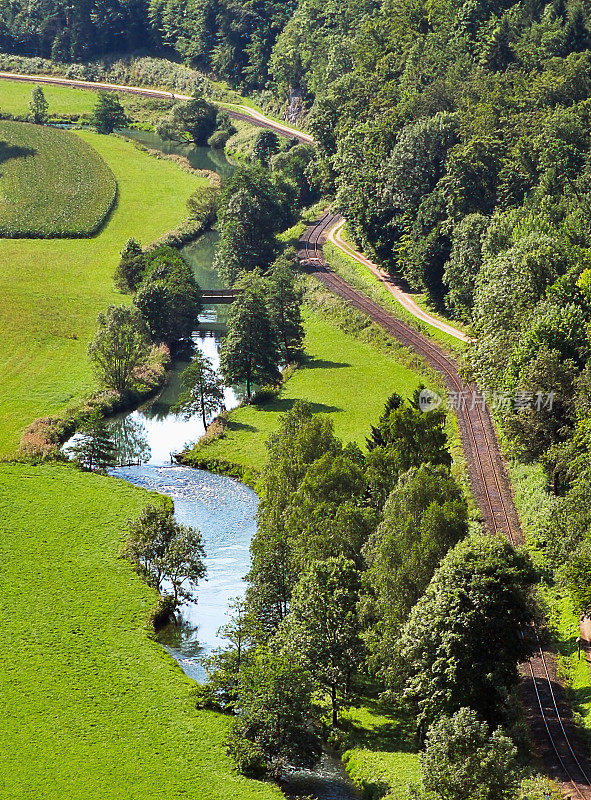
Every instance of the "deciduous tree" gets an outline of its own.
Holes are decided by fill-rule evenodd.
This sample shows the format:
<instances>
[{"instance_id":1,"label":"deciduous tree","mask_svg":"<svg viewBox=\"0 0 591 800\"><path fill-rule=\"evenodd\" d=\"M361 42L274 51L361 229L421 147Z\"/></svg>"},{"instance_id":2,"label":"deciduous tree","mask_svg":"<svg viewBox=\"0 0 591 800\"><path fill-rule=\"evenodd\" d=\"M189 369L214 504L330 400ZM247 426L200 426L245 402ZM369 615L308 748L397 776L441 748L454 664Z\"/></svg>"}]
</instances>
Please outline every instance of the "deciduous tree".
<instances>
[{"instance_id":1,"label":"deciduous tree","mask_svg":"<svg viewBox=\"0 0 591 800\"><path fill-rule=\"evenodd\" d=\"M220 368L227 384L245 383L247 398L251 397L252 389L255 384L275 383L280 377L278 366L280 360L275 331L270 320L260 276L255 274L246 274L235 284L239 292L232 305L227 324L228 331L222 345Z\"/></svg>"},{"instance_id":2,"label":"deciduous tree","mask_svg":"<svg viewBox=\"0 0 591 800\"><path fill-rule=\"evenodd\" d=\"M132 387L134 370L146 363L149 351L149 336L145 321L137 309L127 306L109 306L106 312L99 313L97 320L97 331L88 348L88 355L102 384L108 388L112 388L123 395Z\"/></svg>"},{"instance_id":3,"label":"deciduous tree","mask_svg":"<svg viewBox=\"0 0 591 800\"><path fill-rule=\"evenodd\" d=\"M195 353L191 363L183 372L181 376L181 383L183 390L177 402L173 408L176 412L180 411L188 418L197 413L201 414L203 425L207 429L207 417L224 407L224 390L223 383L208 358L199 351Z\"/></svg>"}]
</instances>

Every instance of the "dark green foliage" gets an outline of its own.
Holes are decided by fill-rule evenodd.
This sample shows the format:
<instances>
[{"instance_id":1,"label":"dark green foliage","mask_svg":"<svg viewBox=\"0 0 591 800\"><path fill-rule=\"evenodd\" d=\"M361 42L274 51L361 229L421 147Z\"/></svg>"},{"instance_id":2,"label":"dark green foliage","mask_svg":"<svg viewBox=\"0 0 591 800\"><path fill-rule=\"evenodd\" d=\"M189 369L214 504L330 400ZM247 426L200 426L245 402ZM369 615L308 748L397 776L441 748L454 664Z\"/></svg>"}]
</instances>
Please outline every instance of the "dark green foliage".
<instances>
[{"instance_id":1,"label":"dark green foliage","mask_svg":"<svg viewBox=\"0 0 591 800\"><path fill-rule=\"evenodd\" d=\"M115 464L115 445L110 431L102 415L97 412L92 412L84 419L78 427L76 440L68 448L68 453L82 468L90 471L104 469Z\"/></svg>"},{"instance_id":2,"label":"dark green foliage","mask_svg":"<svg viewBox=\"0 0 591 800\"><path fill-rule=\"evenodd\" d=\"M147 46L151 39L145 5L137 0L85 0L68 6L59 0L24 2L0 3L0 42L4 50L48 58L63 62L83 60L113 52L121 52Z\"/></svg>"},{"instance_id":3,"label":"dark green foliage","mask_svg":"<svg viewBox=\"0 0 591 800\"><path fill-rule=\"evenodd\" d=\"M115 271L114 280L116 286L121 292L130 293L136 290L140 282L145 266L144 254L140 244L131 237L127 242L121 253L120 261Z\"/></svg>"},{"instance_id":4,"label":"dark green foliage","mask_svg":"<svg viewBox=\"0 0 591 800\"><path fill-rule=\"evenodd\" d=\"M123 553L134 565L147 582L158 591L162 590L164 582L172 584L172 601L173 609L194 596L197 582L205 576L204 549L200 532L194 528L180 524L175 519L171 508L166 508L162 505L147 505L137 519L128 521L128 535Z\"/></svg>"},{"instance_id":5,"label":"dark green foliage","mask_svg":"<svg viewBox=\"0 0 591 800\"><path fill-rule=\"evenodd\" d=\"M42 86L35 86L32 92L29 106L33 122L36 124L44 124L47 120L49 107Z\"/></svg>"},{"instance_id":6,"label":"dark green foliage","mask_svg":"<svg viewBox=\"0 0 591 800\"><path fill-rule=\"evenodd\" d=\"M426 462L447 467L451 466L451 456L447 447L447 436L445 432L445 413L439 408L423 412L419 407L419 397L424 385L417 388L412 399L404 403L398 395L393 395L387 402L385 411L380 420L378 426L372 426L372 435L367 440L368 450L366 474L372 501L377 508L382 506L397 480L398 476L412 467L417 467Z\"/></svg>"},{"instance_id":7,"label":"dark green foliage","mask_svg":"<svg viewBox=\"0 0 591 800\"><path fill-rule=\"evenodd\" d=\"M531 617L527 588L535 579L535 574L527 557L516 552L508 543L488 536L478 535L467 538L450 551L435 574L425 594L413 609L400 637L398 648L400 677L404 688L404 698L416 711L419 724L427 727L442 715L455 713L462 707L471 708L482 719L492 723L507 722L515 713L509 696L518 683L517 665L529 654L532 643L522 635L522 628Z\"/></svg>"},{"instance_id":8,"label":"dark green foliage","mask_svg":"<svg viewBox=\"0 0 591 800\"><path fill-rule=\"evenodd\" d=\"M172 141L178 144L194 144L198 146L205 146L218 127L218 111L216 107L200 96L194 96L191 100L174 105L167 116L161 119L156 127L156 131L163 139ZM224 125L227 115L222 115L219 120L220 128Z\"/></svg>"},{"instance_id":9,"label":"dark green foliage","mask_svg":"<svg viewBox=\"0 0 591 800\"><path fill-rule=\"evenodd\" d=\"M254 777L268 775L278 778L290 766L312 767L321 754L320 740L311 728L311 701L312 683L310 677L293 655L259 648L241 669L238 692L240 713L236 718L227 740L228 751L235 760L240 771Z\"/></svg>"},{"instance_id":10,"label":"dark green foliage","mask_svg":"<svg viewBox=\"0 0 591 800\"><path fill-rule=\"evenodd\" d=\"M147 321L152 336L155 340L173 343L189 338L198 325L198 315L201 309L200 291L191 270L178 251L173 248L164 246L155 250L144 257L143 277L133 302Z\"/></svg>"},{"instance_id":11,"label":"dark green foliage","mask_svg":"<svg viewBox=\"0 0 591 800\"><path fill-rule=\"evenodd\" d=\"M228 285L232 286L242 272L249 272L256 268L267 270L275 259L278 248L276 235L289 221L287 189L281 184L273 181L266 170L260 167L239 167L225 184L219 199L218 214L220 237L214 263L215 267Z\"/></svg>"},{"instance_id":12,"label":"dark green foliage","mask_svg":"<svg viewBox=\"0 0 591 800\"><path fill-rule=\"evenodd\" d=\"M348 692L354 676L361 663L363 650L360 635L361 626L357 611L361 586L359 574L353 561L340 556L320 561L314 561L300 579L293 593L290 612L278 634L278 640L282 642L284 649L301 661L318 685L330 693L333 727L338 724L339 696Z\"/></svg>"},{"instance_id":13,"label":"dark green foliage","mask_svg":"<svg viewBox=\"0 0 591 800\"><path fill-rule=\"evenodd\" d=\"M270 318L266 303L264 285L260 276L254 272L243 276L235 285L239 293L232 305L227 324L227 333L222 346L220 368L227 384L245 383L247 398L251 397L253 386L277 382L281 376L278 367L280 358L276 332Z\"/></svg>"},{"instance_id":14,"label":"dark green foliage","mask_svg":"<svg viewBox=\"0 0 591 800\"><path fill-rule=\"evenodd\" d=\"M261 477L261 499L257 532L251 544L251 567L248 577L248 596L249 606L260 623L263 633L270 635L287 615L292 590L299 576L293 558L291 535L286 525L287 515L293 496L304 477L309 466L326 455L336 456L341 450L341 446L334 436L330 420L313 414L309 404L299 400L290 411L282 415L278 431L271 436L267 444L268 454L267 464Z\"/></svg>"},{"instance_id":15,"label":"dark green foliage","mask_svg":"<svg viewBox=\"0 0 591 800\"><path fill-rule=\"evenodd\" d=\"M121 394L127 393L133 387L135 371L146 364L149 350L149 336L145 320L136 308L126 306L109 306L105 313L101 312L97 317L97 332L88 347L88 356L94 367L101 384L105 387L113 389Z\"/></svg>"},{"instance_id":16,"label":"dark green foliage","mask_svg":"<svg viewBox=\"0 0 591 800\"><path fill-rule=\"evenodd\" d=\"M122 105L117 95L112 92L105 92L101 91L98 94L96 103L92 115L91 122L98 132L102 134L111 134L116 129L124 128L129 122Z\"/></svg>"},{"instance_id":17,"label":"dark green foliage","mask_svg":"<svg viewBox=\"0 0 591 800\"><path fill-rule=\"evenodd\" d=\"M295 270L296 262L295 253L288 253L280 255L273 264L266 282L267 302L271 322L275 329L283 361L287 364L302 357L303 350L304 330L302 322L301 307L303 296L303 289L298 286Z\"/></svg>"},{"instance_id":18,"label":"dark green foliage","mask_svg":"<svg viewBox=\"0 0 591 800\"><path fill-rule=\"evenodd\" d=\"M275 154L279 149L279 138L272 130L262 130L258 133L253 147L252 154L254 159L260 161L264 166L268 166L271 156Z\"/></svg>"},{"instance_id":19,"label":"dark green foliage","mask_svg":"<svg viewBox=\"0 0 591 800\"><path fill-rule=\"evenodd\" d=\"M468 531L467 506L461 490L445 468L423 464L402 475L389 497L384 508L382 522L370 536L363 550L367 566L365 577L368 594L365 611L370 628L368 639L373 670L379 669L382 675L388 675L395 665L394 657L396 641L412 607L416 604L428 585L441 559Z\"/></svg>"},{"instance_id":20,"label":"dark green foliage","mask_svg":"<svg viewBox=\"0 0 591 800\"><path fill-rule=\"evenodd\" d=\"M443 716L428 731L425 750L420 756L421 787L411 793L411 800L512 800L515 796L519 775L516 759L517 751L512 741L498 728L491 733L486 723L481 722L473 711L467 708L462 708L452 716Z\"/></svg>"}]
</instances>

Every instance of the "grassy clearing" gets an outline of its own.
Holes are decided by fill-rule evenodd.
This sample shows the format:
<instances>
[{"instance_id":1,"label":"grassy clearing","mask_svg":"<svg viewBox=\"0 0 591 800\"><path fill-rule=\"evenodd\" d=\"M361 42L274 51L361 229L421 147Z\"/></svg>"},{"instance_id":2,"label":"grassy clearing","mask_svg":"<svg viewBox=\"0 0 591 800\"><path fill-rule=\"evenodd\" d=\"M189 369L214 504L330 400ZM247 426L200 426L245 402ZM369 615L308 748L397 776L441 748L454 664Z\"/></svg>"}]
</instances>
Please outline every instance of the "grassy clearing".
<instances>
[{"instance_id":1,"label":"grassy clearing","mask_svg":"<svg viewBox=\"0 0 591 800\"><path fill-rule=\"evenodd\" d=\"M367 798L384 798L384 800L404 800L407 796L407 787L418 780L419 772L418 754L410 747L411 736L406 725L398 718L381 709L377 703L368 700L364 705L354 706L342 712L342 726L347 744L343 757L348 774Z\"/></svg>"},{"instance_id":2,"label":"grassy clearing","mask_svg":"<svg viewBox=\"0 0 591 800\"><path fill-rule=\"evenodd\" d=\"M394 390L405 396L411 394L420 381L419 375L390 356L380 353L369 344L355 339L318 315L308 311L305 321L306 331L305 347L307 359L303 367L297 370L283 388L278 399L261 407L243 406L232 412L225 437L215 440L205 447L207 457L228 461L245 467L258 469L263 466L266 457L265 442L270 434L277 428L279 415L289 409L297 399L304 399L312 403L315 411L328 414L333 421L336 435L344 440L364 444L370 423L379 417L386 399Z\"/></svg>"},{"instance_id":3,"label":"grassy clearing","mask_svg":"<svg viewBox=\"0 0 591 800\"><path fill-rule=\"evenodd\" d=\"M0 367L3 379L0 389L0 456L12 453L25 426L38 416L59 412L93 390L94 382L86 356L86 346L95 329L96 315L110 303L121 303L125 298L114 291L112 278L119 253L129 236L147 244L175 227L186 215L186 201L198 185L207 180L181 170L173 162L155 159L116 137L81 132L76 135L97 150L115 174L118 186L118 204L100 235L91 240L0 240L0 354Z\"/></svg>"},{"instance_id":4,"label":"grassy clearing","mask_svg":"<svg viewBox=\"0 0 591 800\"><path fill-rule=\"evenodd\" d=\"M229 718L195 709L190 681L161 646L149 638L144 623L157 597L118 555L126 519L140 510L149 495L120 480L81 473L67 467L0 464L2 623L0 634L3 679L0 686L3 721L0 734L0 798L59 800L179 799L210 800L214 786L216 798L250 800L282 797L278 788L240 778L234 771L222 745Z\"/></svg>"},{"instance_id":5,"label":"grassy clearing","mask_svg":"<svg viewBox=\"0 0 591 800\"><path fill-rule=\"evenodd\" d=\"M46 84L38 84L42 87L49 106L49 112L51 116L68 115L79 115L90 114L96 102L96 92L89 90L83 90L59 86L53 86ZM0 111L6 113L14 115L28 115L30 98L33 89L36 84L7 80L0 80Z\"/></svg>"},{"instance_id":6,"label":"grassy clearing","mask_svg":"<svg viewBox=\"0 0 591 800\"><path fill-rule=\"evenodd\" d=\"M95 149L73 133L21 122L0 121L0 236L11 238L33 238L84 237L94 235L103 225L115 202L117 186L113 172Z\"/></svg>"},{"instance_id":7,"label":"grassy clearing","mask_svg":"<svg viewBox=\"0 0 591 800\"><path fill-rule=\"evenodd\" d=\"M97 94L95 90L40 84L42 88L49 105L50 118L64 118L83 121L88 119L94 108ZM172 104L171 100L143 97L119 92L119 98L128 116L136 122L148 124L167 113ZM5 80L0 80L0 111L15 116L29 116L29 105L31 93L36 84Z\"/></svg>"}]
</instances>

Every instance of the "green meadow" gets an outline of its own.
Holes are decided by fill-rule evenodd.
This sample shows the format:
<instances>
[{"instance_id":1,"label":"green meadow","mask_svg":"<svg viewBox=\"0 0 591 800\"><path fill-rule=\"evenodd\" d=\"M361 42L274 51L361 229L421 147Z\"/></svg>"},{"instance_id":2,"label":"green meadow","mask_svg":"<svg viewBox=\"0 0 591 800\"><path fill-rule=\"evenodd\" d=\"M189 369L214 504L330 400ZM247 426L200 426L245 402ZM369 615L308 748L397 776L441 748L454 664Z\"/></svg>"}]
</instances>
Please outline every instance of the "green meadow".
<instances>
[{"instance_id":1,"label":"green meadow","mask_svg":"<svg viewBox=\"0 0 591 800\"><path fill-rule=\"evenodd\" d=\"M120 251L129 236L147 244L177 226L186 215L186 200L204 179L179 169L173 162L153 158L117 137L82 132L75 134L96 150L113 171L118 185L117 204L106 225L95 238L75 240L34 240L0 239L0 368L3 378L0 388L0 457L13 453L25 426L37 417L58 412L93 389L94 381L86 356L86 348L95 328L96 315L110 303L121 303L125 299L113 289L113 275Z\"/></svg>"},{"instance_id":2,"label":"green meadow","mask_svg":"<svg viewBox=\"0 0 591 800\"><path fill-rule=\"evenodd\" d=\"M1 668L0 699L3 720L0 729L0 799L5 800L145 800L190 798L194 800L267 800L282 797L278 788L239 777L225 753L222 741L230 718L196 709L191 682L158 643L149 638L144 622L157 597L118 554L123 539L126 519L139 511L149 495L120 480L81 473L66 466L0 465L0 564L2 623L0 631Z\"/></svg>"},{"instance_id":3,"label":"green meadow","mask_svg":"<svg viewBox=\"0 0 591 800\"><path fill-rule=\"evenodd\" d=\"M0 685L4 722L0 736L0 800L76 800L86 798L145 800L280 798L277 787L239 777L226 756L223 741L229 718L195 709L191 681L149 635L145 624L156 597L119 556L127 518L137 513L149 495L116 479L81 473L67 466L0 463L0 536L3 625L0 632L4 680ZM85 355L98 310L125 299L113 290L112 277L119 251L130 235L146 244L176 226L186 214L186 200L201 180L168 161L153 159L121 139L86 132L75 134L98 152L117 178L118 203L101 234L89 240L0 240L0 366L4 378L0 390L0 456L11 456L24 427L37 416L58 412L95 388ZM228 438L211 445L215 454L260 467L264 458L264 441L277 424L278 416L301 396L332 417L338 437L363 444L369 423L378 416L391 391L410 394L420 379L414 370L324 318L321 312L306 311L306 363L285 386L277 402L260 409L242 407L233 416ZM382 752L370 731L382 722L369 711L354 723L360 731L349 752L349 769L358 781L376 769L403 776L413 768L413 754ZM46 94L54 113L87 113L95 100L90 92L48 87ZM0 110L25 114L32 86L0 82Z\"/></svg>"},{"instance_id":4,"label":"green meadow","mask_svg":"<svg viewBox=\"0 0 591 800\"><path fill-rule=\"evenodd\" d=\"M76 135L67 131L20 122L0 121L0 236L19 238L85 237L97 232L106 219L116 199L117 185L113 172L95 149Z\"/></svg>"},{"instance_id":5,"label":"green meadow","mask_svg":"<svg viewBox=\"0 0 591 800\"><path fill-rule=\"evenodd\" d=\"M305 362L284 385L278 399L260 406L244 405L232 412L224 438L214 440L204 448L206 456L238 464L243 467L259 469L264 465L266 454L265 443L268 437L277 427L279 415L289 409L298 398L309 401L317 412L328 414L333 421L336 435L346 442L351 441L363 445L369 432L369 425L378 419L388 396L395 391L404 396L409 396L420 382L419 375L402 365L399 361L382 353L365 343L344 332L318 314L307 312L305 322Z\"/></svg>"},{"instance_id":6,"label":"green meadow","mask_svg":"<svg viewBox=\"0 0 591 800\"><path fill-rule=\"evenodd\" d=\"M46 98L49 104L49 111L50 115L66 114L71 115L81 115L91 113L96 100L96 92L89 90L81 90L68 87L54 86L43 83L42 87ZM29 105L31 93L35 84L8 80L0 80L0 111L15 115L29 115Z\"/></svg>"}]
</instances>

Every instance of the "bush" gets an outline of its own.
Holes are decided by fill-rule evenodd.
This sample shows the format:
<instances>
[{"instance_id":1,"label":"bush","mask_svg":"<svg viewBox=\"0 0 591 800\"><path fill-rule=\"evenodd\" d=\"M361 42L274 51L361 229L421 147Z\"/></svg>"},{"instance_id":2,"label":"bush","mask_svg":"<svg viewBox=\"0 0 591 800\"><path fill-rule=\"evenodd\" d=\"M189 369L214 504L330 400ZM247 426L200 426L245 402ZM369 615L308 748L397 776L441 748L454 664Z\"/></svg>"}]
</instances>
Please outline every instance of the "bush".
<instances>
[{"instance_id":1,"label":"bush","mask_svg":"<svg viewBox=\"0 0 591 800\"><path fill-rule=\"evenodd\" d=\"M260 388L253 396L249 402L253 405L264 405L276 399L280 392L282 386L266 386Z\"/></svg>"}]
</instances>

